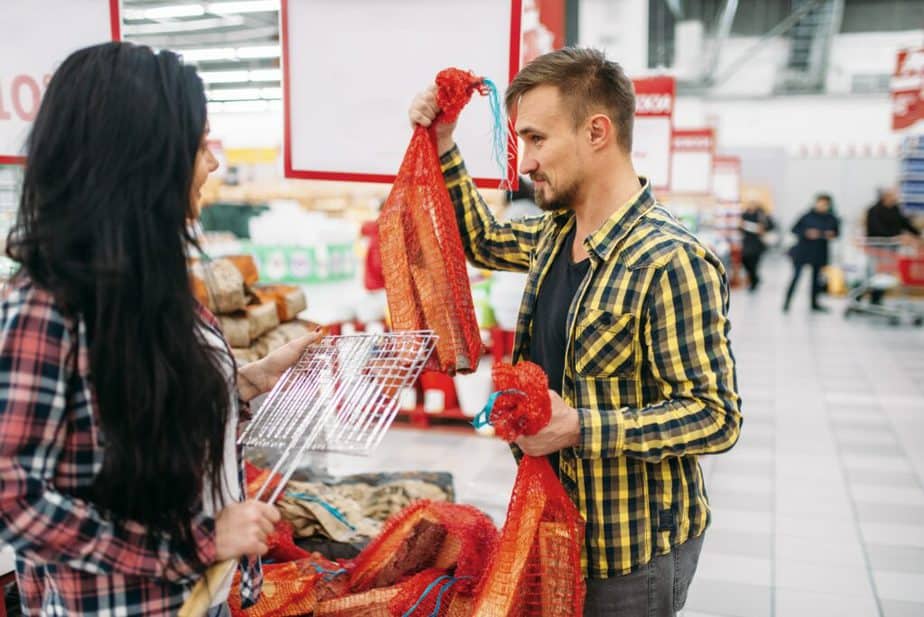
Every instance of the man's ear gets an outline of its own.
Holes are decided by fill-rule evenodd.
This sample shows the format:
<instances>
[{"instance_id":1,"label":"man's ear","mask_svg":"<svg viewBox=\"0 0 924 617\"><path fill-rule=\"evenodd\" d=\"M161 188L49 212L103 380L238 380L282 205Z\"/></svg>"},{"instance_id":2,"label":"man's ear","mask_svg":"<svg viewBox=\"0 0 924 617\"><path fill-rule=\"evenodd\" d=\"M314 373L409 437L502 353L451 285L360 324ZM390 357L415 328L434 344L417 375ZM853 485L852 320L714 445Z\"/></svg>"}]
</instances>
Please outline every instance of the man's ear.
<instances>
[{"instance_id":1,"label":"man's ear","mask_svg":"<svg viewBox=\"0 0 924 617\"><path fill-rule=\"evenodd\" d=\"M594 149L598 149L607 146L610 142L616 138L613 124L610 118L605 114L594 114L588 119L587 130L590 145Z\"/></svg>"}]
</instances>

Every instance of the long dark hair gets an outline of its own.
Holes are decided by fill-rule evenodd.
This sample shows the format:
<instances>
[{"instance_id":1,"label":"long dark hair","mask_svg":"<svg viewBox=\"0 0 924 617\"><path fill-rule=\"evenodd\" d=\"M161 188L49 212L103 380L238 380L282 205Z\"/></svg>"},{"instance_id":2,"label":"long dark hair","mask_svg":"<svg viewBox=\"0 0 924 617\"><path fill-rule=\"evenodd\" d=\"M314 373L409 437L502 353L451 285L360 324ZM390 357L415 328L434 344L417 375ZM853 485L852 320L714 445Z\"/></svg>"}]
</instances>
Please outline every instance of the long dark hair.
<instances>
[{"instance_id":1,"label":"long dark hair","mask_svg":"<svg viewBox=\"0 0 924 617\"><path fill-rule=\"evenodd\" d=\"M229 415L229 391L216 352L206 344L187 273L187 249L195 241L187 231L194 166L206 123L206 101L202 83L192 67L184 66L175 54L125 43L109 43L79 50L66 59L51 79L27 142L27 160L18 218L8 238L8 254L21 265L20 273L51 293L64 313L85 323L89 344L90 367L104 446L104 462L89 495L95 503L114 514L172 534L176 548L196 557L190 521L207 476L213 487L220 487L225 428Z\"/></svg>"}]
</instances>

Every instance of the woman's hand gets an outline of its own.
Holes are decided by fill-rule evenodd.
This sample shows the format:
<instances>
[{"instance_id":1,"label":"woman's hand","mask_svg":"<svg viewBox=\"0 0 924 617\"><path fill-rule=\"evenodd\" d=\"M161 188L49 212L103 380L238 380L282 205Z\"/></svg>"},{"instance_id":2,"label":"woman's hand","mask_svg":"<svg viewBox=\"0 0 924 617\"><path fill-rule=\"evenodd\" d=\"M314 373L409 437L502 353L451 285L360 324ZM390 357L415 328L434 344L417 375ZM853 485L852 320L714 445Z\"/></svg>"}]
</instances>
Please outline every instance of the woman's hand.
<instances>
[{"instance_id":1,"label":"woman's hand","mask_svg":"<svg viewBox=\"0 0 924 617\"><path fill-rule=\"evenodd\" d=\"M280 515L275 506L254 500L248 500L241 503L232 503L219 512L215 522L216 560L221 561L240 558L244 556L263 555L268 551L267 538L280 518Z\"/></svg>"},{"instance_id":2,"label":"woman's hand","mask_svg":"<svg viewBox=\"0 0 924 617\"><path fill-rule=\"evenodd\" d=\"M238 388L242 399L248 401L259 395L271 391L285 371L298 361L307 346L319 340L322 336L321 328L319 328L310 334L290 342L271 353L260 361L251 363L240 368L238 372Z\"/></svg>"}]
</instances>

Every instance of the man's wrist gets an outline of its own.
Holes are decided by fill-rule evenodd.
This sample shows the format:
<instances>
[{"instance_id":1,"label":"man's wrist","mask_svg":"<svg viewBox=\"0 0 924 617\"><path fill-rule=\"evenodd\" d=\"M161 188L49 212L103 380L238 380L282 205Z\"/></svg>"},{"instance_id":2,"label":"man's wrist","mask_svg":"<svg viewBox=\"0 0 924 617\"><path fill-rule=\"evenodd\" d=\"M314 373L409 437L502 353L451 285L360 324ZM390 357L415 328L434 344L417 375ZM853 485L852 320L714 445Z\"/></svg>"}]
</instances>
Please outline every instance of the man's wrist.
<instances>
[{"instance_id":1,"label":"man's wrist","mask_svg":"<svg viewBox=\"0 0 924 617\"><path fill-rule=\"evenodd\" d=\"M438 154L441 158L443 156L454 148L456 144L455 143L454 138L450 137L448 138L442 138L438 139L437 146Z\"/></svg>"}]
</instances>

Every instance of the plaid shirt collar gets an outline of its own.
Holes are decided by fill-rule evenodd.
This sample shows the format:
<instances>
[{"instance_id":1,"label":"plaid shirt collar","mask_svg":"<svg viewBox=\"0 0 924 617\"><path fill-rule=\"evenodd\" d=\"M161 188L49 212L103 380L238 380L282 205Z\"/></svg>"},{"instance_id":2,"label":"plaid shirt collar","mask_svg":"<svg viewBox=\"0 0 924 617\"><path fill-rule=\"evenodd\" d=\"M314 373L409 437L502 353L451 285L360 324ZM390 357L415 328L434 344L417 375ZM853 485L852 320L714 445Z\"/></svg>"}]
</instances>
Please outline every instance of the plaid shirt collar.
<instances>
[{"instance_id":1,"label":"plaid shirt collar","mask_svg":"<svg viewBox=\"0 0 924 617\"><path fill-rule=\"evenodd\" d=\"M656 203L652 194L649 180L643 177L638 177L642 188L623 204L595 231L585 238L583 243L589 254L599 262L606 262L622 241L644 214L654 207ZM552 219L558 228L558 238L570 231L570 227L575 218L573 210L560 210L553 214Z\"/></svg>"}]
</instances>

